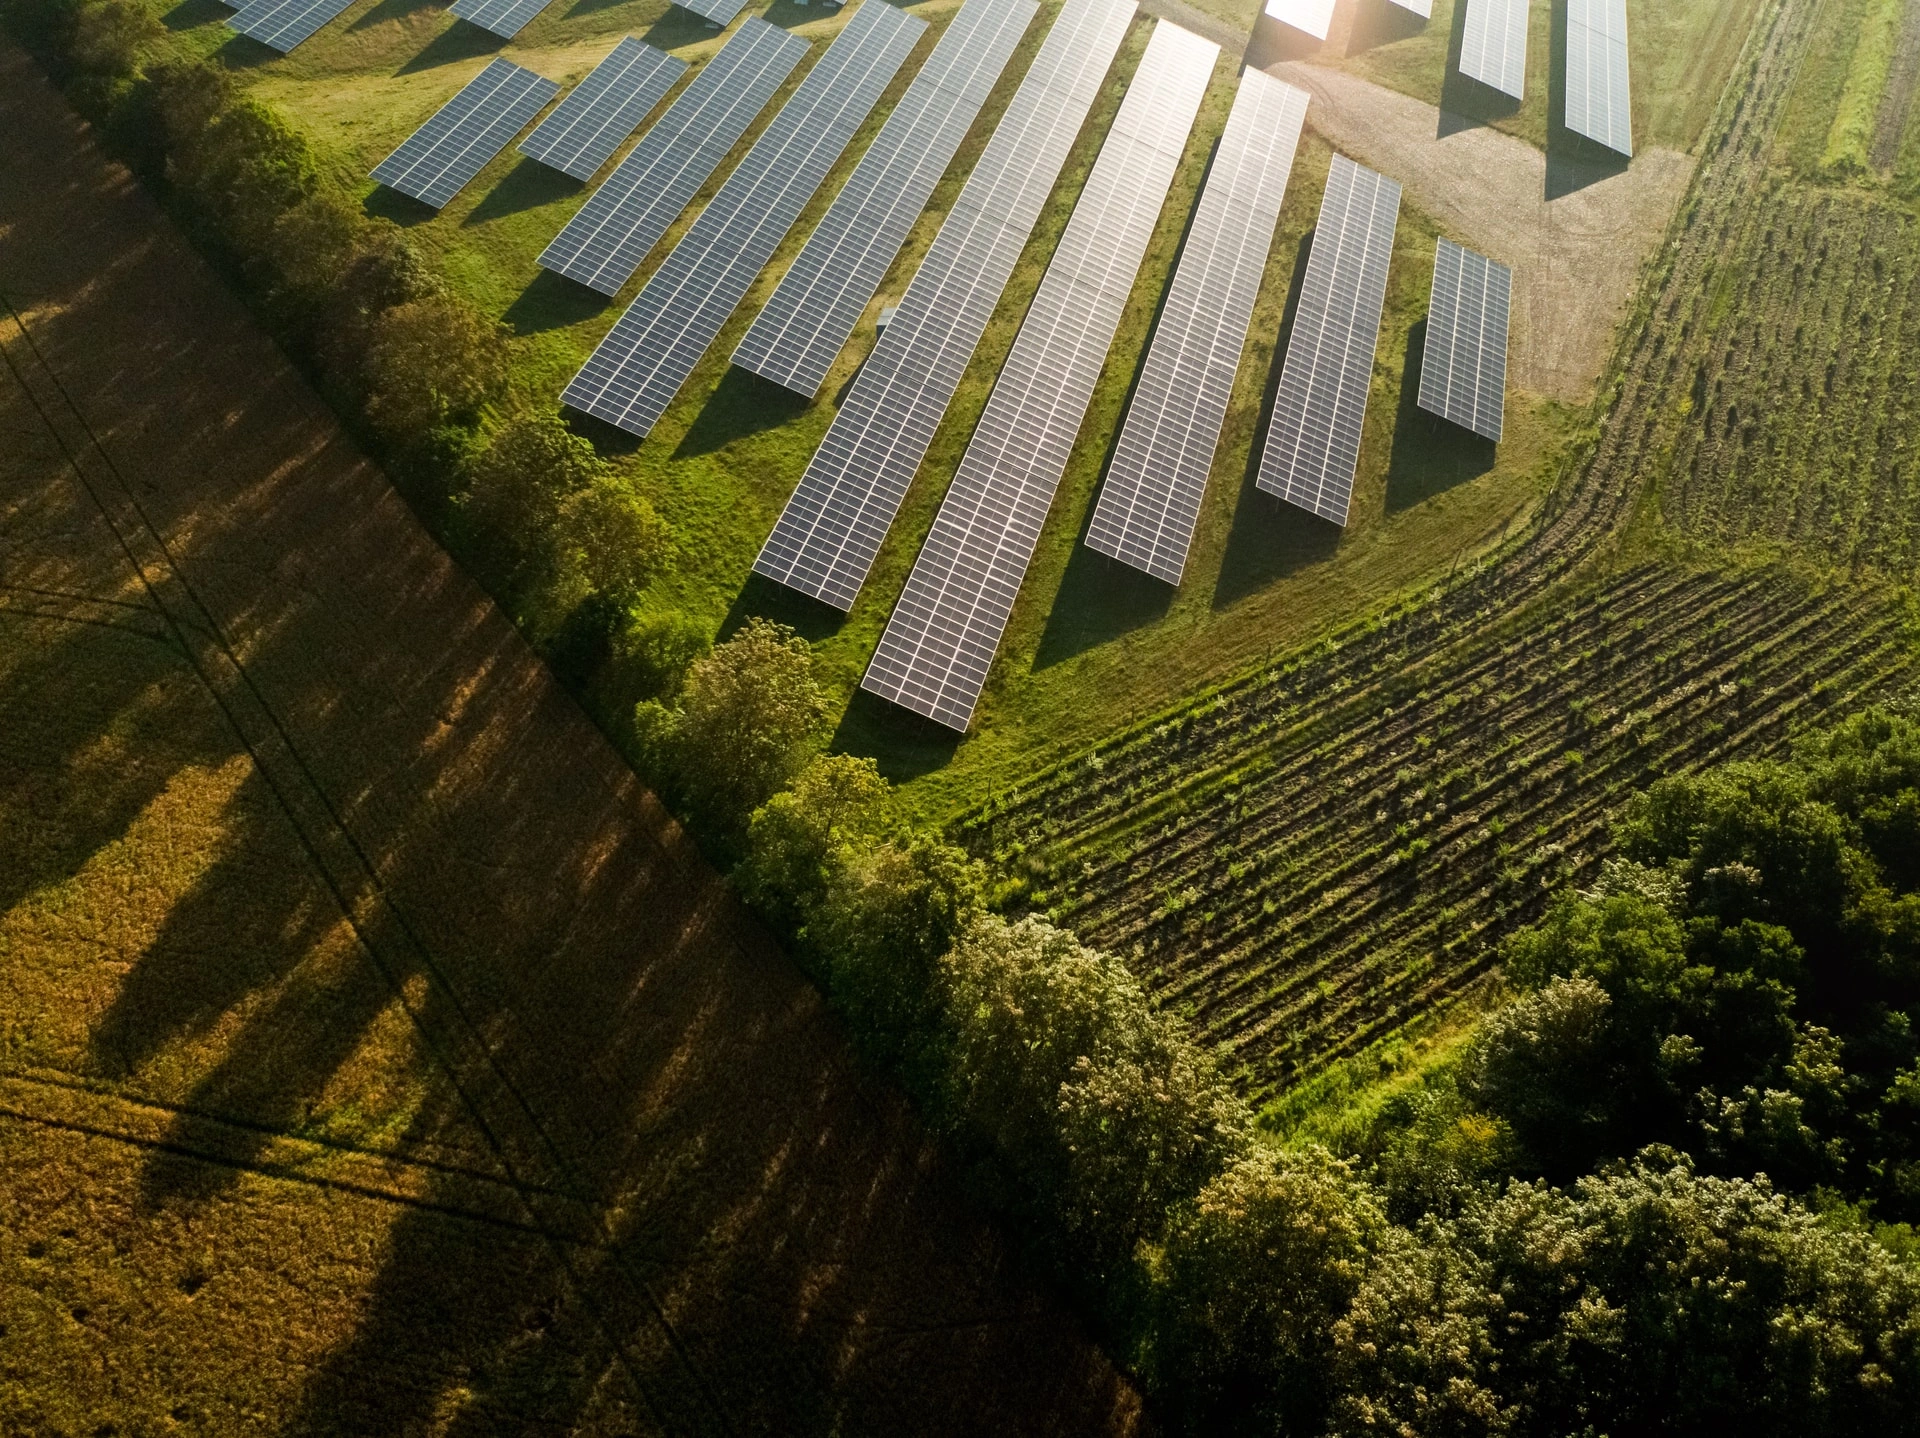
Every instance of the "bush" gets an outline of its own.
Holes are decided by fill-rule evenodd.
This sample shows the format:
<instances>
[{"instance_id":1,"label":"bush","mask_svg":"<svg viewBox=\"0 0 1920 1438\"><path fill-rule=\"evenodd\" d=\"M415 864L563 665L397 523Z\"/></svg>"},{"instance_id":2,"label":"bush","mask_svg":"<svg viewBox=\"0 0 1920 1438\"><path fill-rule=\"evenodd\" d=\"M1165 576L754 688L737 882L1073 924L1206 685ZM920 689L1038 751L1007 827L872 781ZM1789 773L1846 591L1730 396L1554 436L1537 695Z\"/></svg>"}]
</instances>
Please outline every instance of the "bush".
<instances>
[{"instance_id":1,"label":"bush","mask_svg":"<svg viewBox=\"0 0 1920 1438\"><path fill-rule=\"evenodd\" d=\"M828 891L858 854L876 847L893 828L891 790L873 760L841 755L820 755L808 764L790 789L777 794L752 815L747 834L746 857L734 876L745 897L782 933L796 936L817 912Z\"/></svg>"},{"instance_id":2,"label":"bush","mask_svg":"<svg viewBox=\"0 0 1920 1438\"><path fill-rule=\"evenodd\" d=\"M505 336L500 326L457 297L435 294L401 303L382 311L373 319L363 365L368 419L383 438L397 446L417 441L443 424L475 422L482 407L502 395L507 375L503 351Z\"/></svg>"}]
</instances>

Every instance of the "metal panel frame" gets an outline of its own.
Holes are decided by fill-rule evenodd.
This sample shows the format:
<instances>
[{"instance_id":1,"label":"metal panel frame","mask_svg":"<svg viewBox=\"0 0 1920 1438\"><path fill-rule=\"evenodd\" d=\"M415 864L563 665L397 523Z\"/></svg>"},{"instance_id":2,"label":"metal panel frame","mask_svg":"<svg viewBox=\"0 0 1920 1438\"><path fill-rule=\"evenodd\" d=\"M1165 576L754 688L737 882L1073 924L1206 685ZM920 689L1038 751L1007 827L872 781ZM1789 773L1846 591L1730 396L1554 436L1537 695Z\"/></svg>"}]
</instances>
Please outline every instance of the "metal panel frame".
<instances>
[{"instance_id":1,"label":"metal panel frame","mask_svg":"<svg viewBox=\"0 0 1920 1438\"><path fill-rule=\"evenodd\" d=\"M675 3L715 25L723 27L731 22L746 6L749 0L674 0Z\"/></svg>"},{"instance_id":2,"label":"metal panel frame","mask_svg":"<svg viewBox=\"0 0 1920 1438\"><path fill-rule=\"evenodd\" d=\"M754 146L561 394L563 403L642 437L652 430L918 43L927 23L882 0L865 0Z\"/></svg>"},{"instance_id":3,"label":"metal panel frame","mask_svg":"<svg viewBox=\"0 0 1920 1438\"><path fill-rule=\"evenodd\" d=\"M1174 585L1180 583L1243 353L1308 107L1308 93L1257 70L1245 71L1203 190L1087 532L1088 547Z\"/></svg>"},{"instance_id":4,"label":"metal panel frame","mask_svg":"<svg viewBox=\"0 0 1920 1438\"><path fill-rule=\"evenodd\" d=\"M1459 73L1519 100L1524 100L1530 20L1530 0L1463 0L1466 5Z\"/></svg>"},{"instance_id":5,"label":"metal panel frame","mask_svg":"<svg viewBox=\"0 0 1920 1438\"><path fill-rule=\"evenodd\" d=\"M1506 363L1510 321L1512 272L1509 268L1442 237L1436 249L1431 301L1423 352L1418 406L1498 444L1503 436Z\"/></svg>"},{"instance_id":6,"label":"metal panel frame","mask_svg":"<svg viewBox=\"0 0 1920 1438\"><path fill-rule=\"evenodd\" d=\"M552 0L456 0L448 7L454 15L504 39L512 39L549 4Z\"/></svg>"},{"instance_id":7,"label":"metal panel frame","mask_svg":"<svg viewBox=\"0 0 1920 1438\"><path fill-rule=\"evenodd\" d=\"M1217 44L1159 20L899 600L862 681L862 688L963 733L969 725L1157 224L1220 52Z\"/></svg>"},{"instance_id":8,"label":"metal panel frame","mask_svg":"<svg viewBox=\"0 0 1920 1438\"><path fill-rule=\"evenodd\" d=\"M685 61L627 35L520 143L517 150L535 160L581 181L589 180L662 100L688 68Z\"/></svg>"},{"instance_id":9,"label":"metal panel frame","mask_svg":"<svg viewBox=\"0 0 1920 1438\"><path fill-rule=\"evenodd\" d=\"M555 81L497 57L371 171L372 179L439 209L498 155L561 89Z\"/></svg>"},{"instance_id":10,"label":"metal panel frame","mask_svg":"<svg viewBox=\"0 0 1920 1438\"><path fill-rule=\"evenodd\" d=\"M1400 185L1338 154L1334 155L1256 483L1258 488L1343 527L1348 522L1401 196Z\"/></svg>"},{"instance_id":11,"label":"metal panel frame","mask_svg":"<svg viewBox=\"0 0 1920 1438\"><path fill-rule=\"evenodd\" d=\"M1567 0L1567 39L1565 85L1565 126L1570 130L1628 157L1634 153L1630 80L1630 63L1625 0Z\"/></svg>"},{"instance_id":12,"label":"metal panel frame","mask_svg":"<svg viewBox=\"0 0 1920 1438\"><path fill-rule=\"evenodd\" d=\"M1034 0L967 0L736 350L733 364L810 398L816 396L1039 7Z\"/></svg>"},{"instance_id":13,"label":"metal panel frame","mask_svg":"<svg viewBox=\"0 0 1920 1438\"><path fill-rule=\"evenodd\" d=\"M537 264L608 296L616 294L677 219L808 52L805 39L751 16L695 75L684 90L538 257Z\"/></svg>"},{"instance_id":14,"label":"metal panel frame","mask_svg":"<svg viewBox=\"0 0 1920 1438\"><path fill-rule=\"evenodd\" d=\"M354 0L249 0L224 22L236 32L285 54L312 36L351 6Z\"/></svg>"},{"instance_id":15,"label":"metal panel frame","mask_svg":"<svg viewBox=\"0 0 1920 1438\"><path fill-rule=\"evenodd\" d=\"M1134 0L1067 0L888 325L864 365L753 567L758 574L844 610L851 608L991 317L1134 14Z\"/></svg>"}]
</instances>

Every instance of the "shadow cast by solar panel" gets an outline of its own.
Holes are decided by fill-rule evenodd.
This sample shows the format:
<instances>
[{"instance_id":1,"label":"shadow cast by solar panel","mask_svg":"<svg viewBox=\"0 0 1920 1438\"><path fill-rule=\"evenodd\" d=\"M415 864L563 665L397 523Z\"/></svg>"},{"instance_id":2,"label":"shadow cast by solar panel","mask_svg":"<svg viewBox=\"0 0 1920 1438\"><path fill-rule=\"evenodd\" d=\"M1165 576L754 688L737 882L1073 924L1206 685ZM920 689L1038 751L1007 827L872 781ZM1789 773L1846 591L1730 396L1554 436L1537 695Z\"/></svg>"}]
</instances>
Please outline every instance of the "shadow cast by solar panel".
<instances>
[{"instance_id":1,"label":"shadow cast by solar panel","mask_svg":"<svg viewBox=\"0 0 1920 1438\"><path fill-rule=\"evenodd\" d=\"M542 268L503 314L503 319L516 335L530 335L568 327L599 315L611 302L606 296Z\"/></svg>"},{"instance_id":2,"label":"shadow cast by solar panel","mask_svg":"<svg viewBox=\"0 0 1920 1438\"><path fill-rule=\"evenodd\" d=\"M565 18L572 18L599 13L632 3L634 0L579 0L565 12Z\"/></svg>"},{"instance_id":3,"label":"shadow cast by solar panel","mask_svg":"<svg viewBox=\"0 0 1920 1438\"><path fill-rule=\"evenodd\" d=\"M1428 321L1422 318L1410 332L1386 480L1386 508L1390 514L1409 509L1493 470L1497 459L1497 446L1483 437L1419 408L1418 402Z\"/></svg>"},{"instance_id":4,"label":"shadow cast by solar panel","mask_svg":"<svg viewBox=\"0 0 1920 1438\"><path fill-rule=\"evenodd\" d=\"M280 52L267 45L248 36L234 33L215 52L224 65L233 70L248 70L255 69L283 58Z\"/></svg>"},{"instance_id":5,"label":"shadow cast by solar panel","mask_svg":"<svg viewBox=\"0 0 1920 1438\"><path fill-rule=\"evenodd\" d=\"M507 40L471 23L455 18L451 25L395 72L402 75L496 54L507 44Z\"/></svg>"},{"instance_id":6,"label":"shadow cast by solar panel","mask_svg":"<svg viewBox=\"0 0 1920 1438\"><path fill-rule=\"evenodd\" d=\"M562 406L561 414L571 430L591 443L599 454L606 457L620 458L636 453L644 440L596 417Z\"/></svg>"},{"instance_id":7,"label":"shadow cast by solar panel","mask_svg":"<svg viewBox=\"0 0 1920 1438\"><path fill-rule=\"evenodd\" d=\"M1464 45L1466 6L1463 0L1455 5L1441 95L1437 137L1442 138L1470 129L1483 127L1517 114L1523 103L1504 92L1461 73L1460 67Z\"/></svg>"},{"instance_id":8,"label":"shadow cast by solar panel","mask_svg":"<svg viewBox=\"0 0 1920 1438\"><path fill-rule=\"evenodd\" d=\"M922 776L949 765L964 736L862 689L854 691L831 740L831 751L873 759L883 775L896 784Z\"/></svg>"},{"instance_id":9,"label":"shadow cast by solar panel","mask_svg":"<svg viewBox=\"0 0 1920 1438\"><path fill-rule=\"evenodd\" d=\"M715 452L738 440L789 423L810 407L811 400L731 364L673 453L676 460Z\"/></svg>"},{"instance_id":10,"label":"shadow cast by solar panel","mask_svg":"<svg viewBox=\"0 0 1920 1438\"><path fill-rule=\"evenodd\" d=\"M1566 65L1568 46L1567 0L1555 0L1552 10L1552 57L1549 86L1546 198L1559 199L1624 172L1629 166L1630 158L1566 128Z\"/></svg>"},{"instance_id":11,"label":"shadow cast by solar panel","mask_svg":"<svg viewBox=\"0 0 1920 1438\"><path fill-rule=\"evenodd\" d=\"M350 23L346 28L349 32L358 31L389 21L401 21L421 11L440 8L429 3L425 0L381 0L376 5Z\"/></svg>"},{"instance_id":12,"label":"shadow cast by solar panel","mask_svg":"<svg viewBox=\"0 0 1920 1438\"><path fill-rule=\"evenodd\" d=\"M836 635L844 626L848 615L832 606L751 571L720 626L715 643L724 642L752 618L762 618L788 626L810 643L817 643Z\"/></svg>"},{"instance_id":13,"label":"shadow cast by solar panel","mask_svg":"<svg viewBox=\"0 0 1920 1438\"><path fill-rule=\"evenodd\" d=\"M1410 38L1421 33L1430 24L1430 20L1389 0L1360 0L1345 52L1352 55ZM1464 5L1457 10L1464 14Z\"/></svg>"},{"instance_id":14,"label":"shadow cast by solar panel","mask_svg":"<svg viewBox=\"0 0 1920 1438\"><path fill-rule=\"evenodd\" d=\"M670 5L640 38L646 43L660 49L669 50L718 37L722 33L703 18L675 5ZM569 15L586 12L590 8L605 8L604 0L583 0Z\"/></svg>"},{"instance_id":15,"label":"shadow cast by solar panel","mask_svg":"<svg viewBox=\"0 0 1920 1438\"><path fill-rule=\"evenodd\" d=\"M1262 13L1257 17L1244 58L1244 64L1254 68L1265 68L1282 62L1306 59L1319 55L1327 48L1326 43Z\"/></svg>"},{"instance_id":16,"label":"shadow cast by solar panel","mask_svg":"<svg viewBox=\"0 0 1920 1438\"><path fill-rule=\"evenodd\" d=\"M179 32L192 29L224 19L233 12L231 8L217 0L183 0L162 15L162 23L169 32Z\"/></svg>"},{"instance_id":17,"label":"shadow cast by solar panel","mask_svg":"<svg viewBox=\"0 0 1920 1438\"><path fill-rule=\"evenodd\" d=\"M489 190L462 223L463 227L476 225L538 207L577 195L585 187L581 181L530 158L522 157L508 174Z\"/></svg>"},{"instance_id":18,"label":"shadow cast by solar panel","mask_svg":"<svg viewBox=\"0 0 1920 1438\"><path fill-rule=\"evenodd\" d=\"M383 184L377 184L363 201L363 211L370 216L385 219L404 228L418 225L434 218L439 213L434 207Z\"/></svg>"},{"instance_id":19,"label":"shadow cast by solar panel","mask_svg":"<svg viewBox=\"0 0 1920 1438\"><path fill-rule=\"evenodd\" d=\"M1217 611L1299 569L1330 557L1341 537L1340 528L1257 490L1260 463L1271 424L1278 390L1304 284L1314 236L1310 230L1298 243L1291 285L1261 403L1260 418L1249 452L1226 550L1215 585L1212 607Z\"/></svg>"}]
</instances>

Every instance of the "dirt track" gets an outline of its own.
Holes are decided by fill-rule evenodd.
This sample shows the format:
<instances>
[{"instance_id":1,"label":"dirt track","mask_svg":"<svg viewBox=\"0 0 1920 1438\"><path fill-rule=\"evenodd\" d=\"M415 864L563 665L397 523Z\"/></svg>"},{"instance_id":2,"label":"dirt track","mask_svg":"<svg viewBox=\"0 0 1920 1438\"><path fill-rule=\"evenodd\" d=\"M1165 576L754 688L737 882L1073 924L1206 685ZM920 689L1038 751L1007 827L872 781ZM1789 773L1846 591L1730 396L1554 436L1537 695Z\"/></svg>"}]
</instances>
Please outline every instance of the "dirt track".
<instances>
[{"instance_id":1,"label":"dirt track","mask_svg":"<svg viewBox=\"0 0 1920 1438\"><path fill-rule=\"evenodd\" d=\"M1634 294L1643 264L1662 237L1694 169L1691 158L1659 147L1642 150L1625 169L1585 166L1544 154L1522 141L1495 130L1448 119L1431 105L1326 66L1286 60L1266 68L1313 94L1307 122L1343 152L1403 183L1407 198L1436 221L1443 233L1515 268L1510 379L1523 390L1576 403L1587 400L1611 352L1616 329Z\"/></svg>"},{"instance_id":2,"label":"dirt track","mask_svg":"<svg viewBox=\"0 0 1920 1438\"><path fill-rule=\"evenodd\" d=\"M87 629L121 622L178 648L171 675L102 701L166 705L169 684L191 693L306 856L302 886L414 1024L414 1062L443 1071L482 1178L427 1164L407 1198L429 1211L499 1210L540 1240L498 1304L526 1306L483 1356L532 1392L585 1394L565 1426L674 1432L1109 1433L1140 1428L1139 1400L1067 1317L1024 1283L999 1238L964 1207L902 1104L864 1082L815 996L476 588L456 570L236 302L13 49L0 50L0 283L25 325L0 310L0 573L13 623ZM480 1382L469 1350L473 1271L446 1273L411 1221L370 1244L379 1273L346 1344L296 1355L305 1414L261 1414L280 1429L425 1422ZM34 1109L51 1091L23 1081L8 1091L0 1131L11 1143L37 1123L92 1134L66 1185L101 1201L155 1149L261 1173L290 1140L215 1135L222 1115L147 1106L80 1122ZM181 1022L220 1039L229 1086L245 1088L251 1061L292 1095L329 1093L361 1035L290 1051L235 999L229 1010L193 1010ZM128 1402L169 1335L68 1327L69 1377ZM77 759L0 745L5 783L59 790ZM31 1209L23 1190L2 1192L13 1226L68 1220ZM151 953L134 953L125 985L156 984ZM138 808L178 775L142 774ZM3 694L8 712L31 714L37 694ZM561 1319L535 1311L559 1290ZM388 1411L381 1384L406 1388Z\"/></svg>"}]
</instances>

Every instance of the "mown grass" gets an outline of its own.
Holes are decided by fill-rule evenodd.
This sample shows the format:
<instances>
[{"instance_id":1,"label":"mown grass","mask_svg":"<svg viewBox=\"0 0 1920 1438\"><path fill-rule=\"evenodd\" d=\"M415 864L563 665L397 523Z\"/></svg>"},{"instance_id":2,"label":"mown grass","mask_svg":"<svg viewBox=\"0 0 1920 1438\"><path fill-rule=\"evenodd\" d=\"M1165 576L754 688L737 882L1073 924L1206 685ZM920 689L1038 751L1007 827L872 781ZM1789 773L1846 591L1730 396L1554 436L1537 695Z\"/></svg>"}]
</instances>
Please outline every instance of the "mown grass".
<instances>
[{"instance_id":1,"label":"mown grass","mask_svg":"<svg viewBox=\"0 0 1920 1438\"><path fill-rule=\"evenodd\" d=\"M1821 159L1821 168L1830 175L1860 175L1870 167L1870 154L1905 6L1902 0L1868 0L1860 7L1852 53Z\"/></svg>"},{"instance_id":2,"label":"mown grass","mask_svg":"<svg viewBox=\"0 0 1920 1438\"><path fill-rule=\"evenodd\" d=\"M1585 145L1562 127L1565 38L1560 6L1536 0L1531 10L1525 101L1519 103L1459 75L1457 65L1465 20L1461 0L1435 0L1432 19L1424 24L1387 0L1359 0L1352 36L1340 64L1362 76L1438 106L1468 120L1489 124L1544 149ZM1744 42L1759 0L1628 0L1628 29L1636 146L1658 145L1691 153L1704 132ZM1300 52L1311 59L1324 57L1308 46Z\"/></svg>"}]
</instances>

